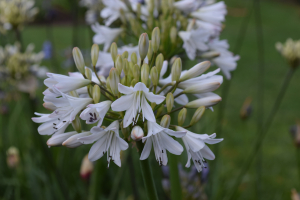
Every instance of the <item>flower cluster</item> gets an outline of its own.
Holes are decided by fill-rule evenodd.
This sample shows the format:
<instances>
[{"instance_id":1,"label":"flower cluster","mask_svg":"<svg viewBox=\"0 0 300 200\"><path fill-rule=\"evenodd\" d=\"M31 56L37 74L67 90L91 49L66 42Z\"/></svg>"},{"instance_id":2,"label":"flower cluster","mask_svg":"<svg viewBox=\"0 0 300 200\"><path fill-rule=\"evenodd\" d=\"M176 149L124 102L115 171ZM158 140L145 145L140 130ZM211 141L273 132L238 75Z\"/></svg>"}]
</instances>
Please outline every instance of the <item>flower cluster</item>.
<instances>
[{"instance_id":1,"label":"flower cluster","mask_svg":"<svg viewBox=\"0 0 300 200\"><path fill-rule=\"evenodd\" d=\"M103 51L106 52L113 41L120 36L123 42L127 44L136 39L137 40L139 35L143 32L150 34L154 27L159 27L162 31L161 38L163 42L157 47L150 46L149 48L158 48L163 54L167 60L185 51L190 60L200 59L201 60L209 60L214 64L220 67L227 79L231 79L230 71L235 70L239 56L235 56L229 50L229 45L227 40L220 40L219 36L222 30L222 23L225 19L227 11L223 1L216 3L212 0L202 1L197 0L163 1L158 1L152 0L144 1L132 0L128 1L124 0L102 0L103 8L100 12L101 20L97 21L104 21L104 25L101 25L97 22L92 25L92 30L96 33L93 39L94 43L104 45ZM117 26L121 28L113 28Z\"/></svg>"},{"instance_id":2,"label":"flower cluster","mask_svg":"<svg viewBox=\"0 0 300 200\"><path fill-rule=\"evenodd\" d=\"M149 46L156 47L160 44L159 28L154 28L152 38L150 42L147 34L143 33L139 39L139 58L134 52L130 54L126 50L122 55L118 54L116 43L112 44L110 49L113 65L107 78L98 74L96 70L96 64L99 58L99 46L94 44L91 51L93 72L91 68L86 67L80 50L76 46L73 50L74 60L79 72L71 73L67 76L58 74L48 73L48 77L44 82L47 88L44 93L44 107L54 112L47 114L35 113L40 116L31 119L35 122L42 123L37 130L42 135L53 135L47 142L48 146L58 146L62 145L73 148L85 144L92 144L88 157L91 162L101 158L106 152L108 164L112 161L121 167L120 151L128 149L128 143L137 142L141 153L140 160L148 159L153 145L156 161L161 165L166 165L168 161L167 151L178 156L183 152L183 147L174 137L182 139L188 155L188 162L186 166L190 167L190 159L192 159L198 171L203 170L205 159L214 160L214 155L206 144L214 144L223 140L214 138L217 135L197 134L191 132L186 129L195 124L202 116L206 107L210 107L222 100L218 95L213 93L223 81L222 76L216 74L219 70L203 74L210 66L210 62L206 61L198 64L186 71L182 71L181 59L177 58L172 64L171 73L167 78L163 78L168 70L168 63L162 54L158 54L158 48L154 48L149 52ZM187 112L187 108L197 109L189 125L183 127ZM171 124L170 114L180 110L177 125ZM81 131L81 120L94 126L88 131ZM64 132L71 123L76 131ZM101 126L104 120L112 123L108 127ZM188 94L194 95L197 99L189 101ZM178 104L179 108L174 108ZM145 59L148 54L148 60Z\"/></svg>"},{"instance_id":3,"label":"flower cluster","mask_svg":"<svg viewBox=\"0 0 300 200\"><path fill-rule=\"evenodd\" d=\"M87 9L87 11L85 15L85 19L88 24L92 24L96 23L99 19L99 14L101 10L103 7L102 1L96 0L81 0L79 3L80 6L88 8Z\"/></svg>"},{"instance_id":4,"label":"flower cluster","mask_svg":"<svg viewBox=\"0 0 300 200\"><path fill-rule=\"evenodd\" d=\"M43 52L35 53L33 52L34 48L34 44L29 44L24 52L21 52L19 43L15 43L14 45L6 45L4 48L0 46L0 77L2 81L0 87L2 91L6 89L11 90L11 86L15 87L20 91L28 93L34 95L35 92L38 85L36 77L41 78L45 77L46 71L47 73L47 68L39 66L44 56Z\"/></svg>"},{"instance_id":5,"label":"flower cluster","mask_svg":"<svg viewBox=\"0 0 300 200\"><path fill-rule=\"evenodd\" d=\"M277 44L276 42L276 48L281 54L287 60L291 67L296 67L299 65L300 57L300 40L295 41L291 39L287 39L287 41L283 44L278 42Z\"/></svg>"},{"instance_id":6,"label":"flower cluster","mask_svg":"<svg viewBox=\"0 0 300 200\"><path fill-rule=\"evenodd\" d=\"M0 0L0 23L3 27L2 30L7 30L12 28L14 29L18 29L22 28L23 24L32 21L35 15L37 14L38 10L36 7L33 7L35 2L33 1L35 0Z\"/></svg>"}]
</instances>

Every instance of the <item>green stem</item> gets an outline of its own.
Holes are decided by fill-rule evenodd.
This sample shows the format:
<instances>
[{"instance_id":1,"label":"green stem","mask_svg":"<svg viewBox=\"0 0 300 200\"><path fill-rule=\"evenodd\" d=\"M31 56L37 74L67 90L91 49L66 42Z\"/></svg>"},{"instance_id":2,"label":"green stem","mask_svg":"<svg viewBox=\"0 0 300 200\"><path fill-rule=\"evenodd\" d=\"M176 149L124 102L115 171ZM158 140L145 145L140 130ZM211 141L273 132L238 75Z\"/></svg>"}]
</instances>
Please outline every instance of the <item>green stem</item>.
<instances>
[{"instance_id":1,"label":"green stem","mask_svg":"<svg viewBox=\"0 0 300 200\"><path fill-rule=\"evenodd\" d=\"M262 144L267 132L271 125L280 105L288 86L291 79L293 75L295 70L294 68L290 68L290 69L286 75L284 81L282 85L279 93L276 99L272 109L263 128L259 132L257 139L249 156L245 157L248 158L242 167L240 172L235 180L234 184L232 188L225 197L226 200L228 200L233 199L238 188L244 176L247 172L252 162L256 156L262 145Z\"/></svg>"},{"instance_id":2,"label":"green stem","mask_svg":"<svg viewBox=\"0 0 300 200\"><path fill-rule=\"evenodd\" d=\"M171 199L174 200L182 200L182 192L179 175L178 168L178 163L177 156L173 154L168 154L169 161L170 173L171 192Z\"/></svg>"},{"instance_id":3,"label":"green stem","mask_svg":"<svg viewBox=\"0 0 300 200\"><path fill-rule=\"evenodd\" d=\"M296 151L297 162L298 168L298 172L299 180L300 182L300 148L298 147L297 146Z\"/></svg>"},{"instance_id":4,"label":"green stem","mask_svg":"<svg viewBox=\"0 0 300 200\"><path fill-rule=\"evenodd\" d=\"M180 110L186 106L182 106L180 107L179 107L175 109L168 113L161 114L161 115L156 118L158 118L162 117L166 114L170 114L179 110Z\"/></svg>"},{"instance_id":5,"label":"green stem","mask_svg":"<svg viewBox=\"0 0 300 200\"><path fill-rule=\"evenodd\" d=\"M147 160L140 160L140 165L142 173L142 175L148 198L148 200L158 200L158 197L155 186L152 172L151 167L149 161L149 159L145 159ZM137 145L139 149L139 153L141 154L143 148L143 144L140 140L138 143L137 141Z\"/></svg>"},{"instance_id":6,"label":"green stem","mask_svg":"<svg viewBox=\"0 0 300 200\"><path fill-rule=\"evenodd\" d=\"M163 90L169 86L172 86L172 83L169 83L165 85L156 93L159 94L163 91Z\"/></svg>"}]
</instances>

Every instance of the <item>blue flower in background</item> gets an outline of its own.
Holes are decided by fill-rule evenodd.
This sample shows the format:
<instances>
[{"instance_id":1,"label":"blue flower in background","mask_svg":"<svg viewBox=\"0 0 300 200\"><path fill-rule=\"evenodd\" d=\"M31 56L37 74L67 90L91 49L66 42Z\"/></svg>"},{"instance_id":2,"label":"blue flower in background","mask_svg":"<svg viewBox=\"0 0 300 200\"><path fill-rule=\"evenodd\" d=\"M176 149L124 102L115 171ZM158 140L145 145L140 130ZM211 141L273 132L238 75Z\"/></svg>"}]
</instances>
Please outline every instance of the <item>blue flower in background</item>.
<instances>
[{"instance_id":1,"label":"blue flower in background","mask_svg":"<svg viewBox=\"0 0 300 200\"><path fill-rule=\"evenodd\" d=\"M52 53L53 49L52 44L50 41L45 41L43 44L44 59L45 59L47 60L52 58Z\"/></svg>"}]
</instances>

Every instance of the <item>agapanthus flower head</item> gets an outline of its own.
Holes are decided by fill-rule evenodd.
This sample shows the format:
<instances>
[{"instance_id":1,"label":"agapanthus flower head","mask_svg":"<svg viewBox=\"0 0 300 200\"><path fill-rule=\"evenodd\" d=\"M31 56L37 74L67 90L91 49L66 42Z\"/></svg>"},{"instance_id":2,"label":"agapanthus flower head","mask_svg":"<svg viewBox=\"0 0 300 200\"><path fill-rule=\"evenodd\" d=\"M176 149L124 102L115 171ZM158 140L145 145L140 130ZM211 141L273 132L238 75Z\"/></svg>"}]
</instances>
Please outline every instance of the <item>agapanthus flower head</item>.
<instances>
[{"instance_id":1,"label":"agapanthus flower head","mask_svg":"<svg viewBox=\"0 0 300 200\"><path fill-rule=\"evenodd\" d=\"M182 110L180 126L183 126L185 117L187 113L187 108L197 108L189 127L195 124L202 116L206 107L211 107L219 101L220 97L213 93L222 83L222 76L216 75L220 70L202 74L211 66L209 61L202 62L186 71L182 71L182 62L180 58L176 59L171 67L171 70L167 70L168 63L158 49L150 49L150 45L159 45L161 38L158 27L153 32L155 36L155 44L148 40L148 33L143 33L137 48L138 52L130 51L118 52L116 43L112 43L110 59L101 60L101 56L97 57L99 49L94 44L91 50L92 68L84 67L85 63L79 48L74 48L74 54L75 63L80 73L71 73L67 76L50 73L44 83L48 88L44 93L44 106L53 112L49 114L36 114L40 116L31 119L37 123L42 123L37 130L42 135L53 135L47 142L48 146L64 146L72 148L93 143L88 156L91 161L95 161L107 154L108 166L112 160L116 165L121 166L120 153L129 147L128 142L138 146L141 160L148 159L153 145L156 160L160 165L167 165L168 160L167 151L178 156L185 150L180 143L173 137L188 141L192 136L201 143L196 146L189 144L186 148L190 155L198 159L199 156L210 159L205 153L209 152L203 143L214 143L213 136L190 134L187 129L175 130L176 127L169 114ZM98 62L107 60L113 63L107 77L99 76L96 66ZM80 124L84 122L93 126L89 131L82 131ZM64 133L66 129L71 123L75 131ZM193 95L200 99L189 102L188 95ZM163 78L167 71L172 71L167 78ZM218 100L211 102L214 96L218 96ZM197 168L204 167L197 162ZM109 123L108 127L102 126Z\"/></svg>"}]
</instances>

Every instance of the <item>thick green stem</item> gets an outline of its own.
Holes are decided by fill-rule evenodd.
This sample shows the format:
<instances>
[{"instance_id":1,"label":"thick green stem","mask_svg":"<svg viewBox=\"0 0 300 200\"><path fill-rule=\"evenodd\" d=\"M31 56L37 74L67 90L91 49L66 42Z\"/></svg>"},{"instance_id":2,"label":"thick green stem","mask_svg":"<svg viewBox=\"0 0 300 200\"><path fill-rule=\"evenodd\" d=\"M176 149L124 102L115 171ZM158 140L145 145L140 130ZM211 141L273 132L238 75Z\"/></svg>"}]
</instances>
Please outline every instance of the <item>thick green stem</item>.
<instances>
[{"instance_id":1,"label":"thick green stem","mask_svg":"<svg viewBox=\"0 0 300 200\"><path fill-rule=\"evenodd\" d=\"M142 174L143 179L146 190L147 196L148 196L148 200L158 200L158 197L155 186L152 172L149 161L149 159L145 159L147 160L140 160L140 163ZM141 141L139 141L137 143L139 150L140 155L143 149L143 145Z\"/></svg>"},{"instance_id":2,"label":"thick green stem","mask_svg":"<svg viewBox=\"0 0 300 200\"><path fill-rule=\"evenodd\" d=\"M168 154L169 161L170 173L171 192L171 199L174 200L181 200L182 198L182 193L180 181L178 169L178 165L177 156L172 154Z\"/></svg>"}]
</instances>

